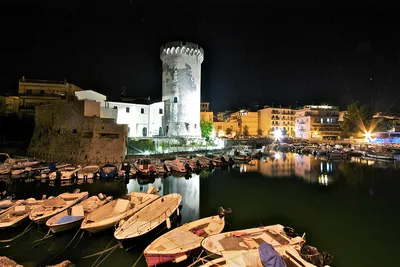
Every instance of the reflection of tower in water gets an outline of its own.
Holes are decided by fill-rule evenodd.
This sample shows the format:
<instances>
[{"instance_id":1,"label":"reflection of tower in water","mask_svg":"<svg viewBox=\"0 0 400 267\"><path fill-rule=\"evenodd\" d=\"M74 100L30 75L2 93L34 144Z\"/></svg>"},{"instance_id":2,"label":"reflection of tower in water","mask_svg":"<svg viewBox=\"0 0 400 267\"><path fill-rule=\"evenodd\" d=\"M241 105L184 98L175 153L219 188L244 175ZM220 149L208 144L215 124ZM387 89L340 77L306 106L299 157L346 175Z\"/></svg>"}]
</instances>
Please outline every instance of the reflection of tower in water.
<instances>
[{"instance_id":1,"label":"reflection of tower in water","mask_svg":"<svg viewBox=\"0 0 400 267\"><path fill-rule=\"evenodd\" d=\"M192 176L190 179L180 178L176 178L172 176L165 179L163 178L159 178L155 179L154 183L150 184L141 185L135 180L130 180L127 186L128 193L133 192L146 192L149 186L153 186L158 189L160 195L166 195L172 193L179 193L182 197L182 222L185 222L197 219L199 218L200 198L200 177L196 174L192 174Z\"/></svg>"}]
</instances>

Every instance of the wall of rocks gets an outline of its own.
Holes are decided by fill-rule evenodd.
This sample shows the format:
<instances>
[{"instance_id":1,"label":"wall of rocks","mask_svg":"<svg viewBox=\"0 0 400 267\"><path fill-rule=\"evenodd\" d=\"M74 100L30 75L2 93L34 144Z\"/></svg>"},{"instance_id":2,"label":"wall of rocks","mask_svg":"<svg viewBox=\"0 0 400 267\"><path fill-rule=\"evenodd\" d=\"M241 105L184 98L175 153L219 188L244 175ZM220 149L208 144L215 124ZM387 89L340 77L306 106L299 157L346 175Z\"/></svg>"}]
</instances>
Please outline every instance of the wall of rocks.
<instances>
[{"instance_id":1,"label":"wall of rocks","mask_svg":"<svg viewBox=\"0 0 400 267\"><path fill-rule=\"evenodd\" d=\"M35 127L28 151L29 155L42 159L50 161L58 161L81 164L99 164L109 162L120 162L125 158L126 152L126 147L127 125L117 125L113 119L103 119L97 116L84 116L84 114L100 114L93 111L97 108L93 106L95 102L85 101L73 101L63 103L40 106L36 107L35 118ZM99 110L101 103L97 103Z\"/></svg>"}]
</instances>

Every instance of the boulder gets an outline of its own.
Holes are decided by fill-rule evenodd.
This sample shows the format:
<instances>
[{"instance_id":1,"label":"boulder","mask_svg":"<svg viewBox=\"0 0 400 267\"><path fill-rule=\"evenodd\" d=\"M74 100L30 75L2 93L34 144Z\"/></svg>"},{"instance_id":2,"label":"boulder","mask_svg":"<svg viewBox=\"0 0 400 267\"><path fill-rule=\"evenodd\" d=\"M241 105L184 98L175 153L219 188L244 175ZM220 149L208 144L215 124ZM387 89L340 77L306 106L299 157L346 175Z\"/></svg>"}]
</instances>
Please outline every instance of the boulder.
<instances>
[{"instance_id":1,"label":"boulder","mask_svg":"<svg viewBox=\"0 0 400 267\"><path fill-rule=\"evenodd\" d=\"M75 265L68 260L66 260L60 263L59 264L46 266L47 267L75 267Z\"/></svg>"},{"instance_id":2,"label":"boulder","mask_svg":"<svg viewBox=\"0 0 400 267\"><path fill-rule=\"evenodd\" d=\"M18 264L14 261L6 257L2 256L0 256L0 266L5 267L23 267L23 266Z\"/></svg>"}]
</instances>

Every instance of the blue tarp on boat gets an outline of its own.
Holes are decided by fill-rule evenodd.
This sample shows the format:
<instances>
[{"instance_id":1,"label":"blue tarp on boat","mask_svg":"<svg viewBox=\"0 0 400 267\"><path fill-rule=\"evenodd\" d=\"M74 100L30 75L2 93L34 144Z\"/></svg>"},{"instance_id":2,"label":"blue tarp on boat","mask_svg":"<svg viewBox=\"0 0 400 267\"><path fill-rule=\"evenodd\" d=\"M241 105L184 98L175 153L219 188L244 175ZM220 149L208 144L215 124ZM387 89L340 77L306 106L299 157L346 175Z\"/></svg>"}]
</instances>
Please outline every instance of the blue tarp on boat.
<instances>
[{"instance_id":1,"label":"blue tarp on boat","mask_svg":"<svg viewBox=\"0 0 400 267\"><path fill-rule=\"evenodd\" d=\"M260 259L263 267L285 267L287 266L280 255L279 255L271 245L265 242L261 243L258 250L259 250Z\"/></svg>"},{"instance_id":2,"label":"blue tarp on boat","mask_svg":"<svg viewBox=\"0 0 400 267\"><path fill-rule=\"evenodd\" d=\"M65 216L61 218L54 224L62 224L67 223L74 222L76 221L85 218L82 216Z\"/></svg>"}]
</instances>

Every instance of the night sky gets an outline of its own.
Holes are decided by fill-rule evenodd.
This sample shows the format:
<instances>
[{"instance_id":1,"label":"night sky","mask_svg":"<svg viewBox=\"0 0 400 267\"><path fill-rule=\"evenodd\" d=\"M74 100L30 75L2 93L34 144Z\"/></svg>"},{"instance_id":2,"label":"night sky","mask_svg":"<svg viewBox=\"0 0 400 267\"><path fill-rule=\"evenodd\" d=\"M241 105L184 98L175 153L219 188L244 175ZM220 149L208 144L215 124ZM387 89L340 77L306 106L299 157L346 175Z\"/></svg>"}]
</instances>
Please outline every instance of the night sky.
<instances>
[{"instance_id":1,"label":"night sky","mask_svg":"<svg viewBox=\"0 0 400 267\"><path fill-rule=\"evenodd\" d=\"M149 96L153 99L161 99L161 62L158 49L166 42L180 40L198 43L205 51L205 59L202 65L202 101L211 102L212 111L269 105L298 106L308 104L334 104L343 108L350 102L357 100L379 111L400 111L400 10L380 8L367 1L363 1L363 8L322 7L320 1L312 3L305 1L247 1L247 5L234 1L215 1L211 4L204 4L201 0L192 5L190 1L164 1L160 4L148 4L153 1L124 0L104 1L12 1L8 4L2 3L0 10L1 35L0 68L0 93L16 93L19 79L23 76L34 79L64 79L84 89L91 89L116 98L124 86L130 96Z\"/></svg>"}]
</instances>

